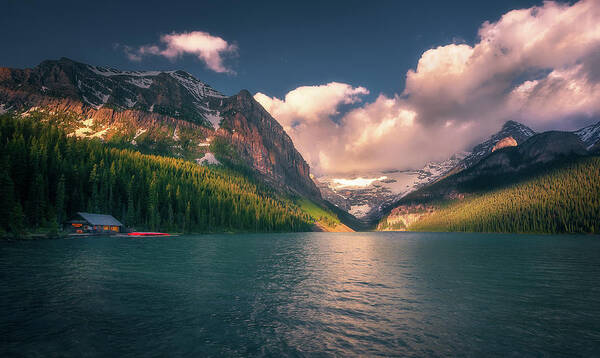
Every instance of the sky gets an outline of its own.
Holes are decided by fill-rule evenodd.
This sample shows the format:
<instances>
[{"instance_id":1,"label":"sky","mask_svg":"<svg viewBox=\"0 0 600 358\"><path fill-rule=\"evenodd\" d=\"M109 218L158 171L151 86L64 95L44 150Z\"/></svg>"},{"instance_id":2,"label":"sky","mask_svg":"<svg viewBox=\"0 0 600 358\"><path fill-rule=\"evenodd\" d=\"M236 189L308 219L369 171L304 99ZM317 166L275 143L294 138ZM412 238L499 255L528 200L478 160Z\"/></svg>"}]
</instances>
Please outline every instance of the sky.
<instances>
[{"instance_id":1,"label":"sky","mask_svg":"<svg viewBox=\"0 0 600 358\"><path fill-rule=\"evenodd\" d=\"M600 0L572 2L510 1L416 1L303 1L299 2L189 1L53 1L3 0L0 15L0 67L33 67L43 60L67 57L81 62L130 70L160 70L183 69L229 96L245 88L282 124L315 173L320 174L389 169L417 168L430 160L443 160L456 151L464 150L498 130L505 120L519 120L536 130L574 129L596 121L600 104Z\"/></svg>"}]
</instances>

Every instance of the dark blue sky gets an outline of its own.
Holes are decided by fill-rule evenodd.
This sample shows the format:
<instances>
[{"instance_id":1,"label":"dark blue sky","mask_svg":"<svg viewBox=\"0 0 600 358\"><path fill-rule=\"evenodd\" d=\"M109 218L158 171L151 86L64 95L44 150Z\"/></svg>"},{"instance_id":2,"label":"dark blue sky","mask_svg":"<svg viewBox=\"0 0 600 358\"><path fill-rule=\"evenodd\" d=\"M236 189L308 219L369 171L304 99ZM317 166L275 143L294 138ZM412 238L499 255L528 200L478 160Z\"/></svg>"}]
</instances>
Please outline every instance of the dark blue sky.
<instances>
[{"instance_id":1,"label":"dark blue sky","mask_svg":"<svg viewBox=\"0 0 600 358\"><path fill-rule=\"evenodd\" d=\"M136 70L165 69L184 69L226 94L233 94L243 88L279 97L300 85L313 85L336 81L369 88L372 98L382 92L390 95L403 91L406 70L415 67L419 56L427 49L448 43L464 41L471 44L476 40L477 30L484 21L495 21L508 10L541 4L541 1L399 1L299 1L295 3L284 1L263 2L253 1L143 1L138 2L112 1L51 1L3 0L0 15L0 35L1 39L0 66L17 67L31 67L46 59L56 59L64 56L86 63ZM157 56L146 57L140 62L131 62L114 44L134 46L158 43L160 34L202 30L239 46L238 57L228 61L227 65L236 71L237 75L219 74L206 69L203 63L191 55L173 61Z\"/></svg>"}]
</instances>

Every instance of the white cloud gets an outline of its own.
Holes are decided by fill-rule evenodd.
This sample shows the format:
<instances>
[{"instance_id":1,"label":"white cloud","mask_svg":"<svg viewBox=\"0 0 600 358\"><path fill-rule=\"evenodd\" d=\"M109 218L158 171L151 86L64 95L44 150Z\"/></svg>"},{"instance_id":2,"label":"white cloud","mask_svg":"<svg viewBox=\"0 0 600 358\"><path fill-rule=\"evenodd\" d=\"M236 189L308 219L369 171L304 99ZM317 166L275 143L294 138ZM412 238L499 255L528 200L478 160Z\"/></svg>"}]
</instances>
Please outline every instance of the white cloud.
<instances>
[{"instance_id":1,"label":"white cloud","mask_svg":"<svg viewBox=\"0 0 600 358\"><path fill-rule=\"evenodd\" d=\"M133 61L140 61L145 55L156 55L165 57L170 59L174 59L186 54L190 54L195 56L204 63L211 70L221 73L234 73L234 71L224 65L224 57L237 54L237 46L229 43L220 37L214 36L208 33L200 31L192 31L194 32L176 33L167 34L160 37L160 42L165 46L151 45L147 45L134 49L128 46L124 46L124 50L127 57Z\"/></svg>"},{"instance_id":2,"label":"white cloud","mask_svg":"<svg viewBox=\"0 0 600 358\"><path fill-rule=\"evenodd\" d=\"M541 6L507 12L496 22L485 22L479 29L479 40L474 44L451 44L431 49L423 53L415 68L407 72L405 89L401 94L391 97L381 95L372 103L360 104L360 96L368 93L367 89L340 83L300 87L288 93L283 100L257 92L255 97L286 129L305 158L317 172L333 173L374 169L416 167L430 160L443 159L498 130L504 121L511 119L521 121L539 130L556 128L573 129L578 124L571 119L600 114L600 0L583 0L572 5L547 1ZM341 104L354 104L355 108L336 118Z\"/></svg>"},{"instance_id":3,"label":"white cloud","mask_svg":"<svg viewBox=\"0 0 600 358\"><path fill-rule=\"evenodd\" d=\"M289 127L297 123L303 123L318 122L338 114L338 107L342 104L352 104L360 101L360 96L369 94L368 90L362 87L353 88L351 85L336 82L332 82L325 85L315 86L305 86L299 87L287 93L283 101L275 97L271 98L260 92L255 95L256 100L285 126Z\"/></svg>"},{"instance_id":4,"label":"white cloud","mask_svg":"<svg viewBox=\"0 0 600 358\"><path fill-rule=\"evenodd\" d=\"M562 73L568 76L577 76L579 82L585 82L586 75L576 68L600 50L600 2L593 0L585 0L572 5L546 2L543 6L511 11L503 15L499 21L494 23L485 22L479 30L479 40L474 46L464 45L449 45L426 51L418 62L416 70L408 70L404 94L417 109L419 120L429 123L454 119L479 121L483 114L489 121L498 122L510 117L522 117L524 113L530 113L523 103L511 101L510 93L517 88L523 89L539 79L540 83L556 82L553 76ZM574 115L585 109L576 102L563 101L559 112L546 112L544 119L550 121L561 118L567 113ZM565 95L564 91L545 91L544 96ZM577 96L593 95L593 92L579 92ZM549 102L559 98L545 98ZM582 114L588 113L587 108Z\"/></svg>"}]
</instances>

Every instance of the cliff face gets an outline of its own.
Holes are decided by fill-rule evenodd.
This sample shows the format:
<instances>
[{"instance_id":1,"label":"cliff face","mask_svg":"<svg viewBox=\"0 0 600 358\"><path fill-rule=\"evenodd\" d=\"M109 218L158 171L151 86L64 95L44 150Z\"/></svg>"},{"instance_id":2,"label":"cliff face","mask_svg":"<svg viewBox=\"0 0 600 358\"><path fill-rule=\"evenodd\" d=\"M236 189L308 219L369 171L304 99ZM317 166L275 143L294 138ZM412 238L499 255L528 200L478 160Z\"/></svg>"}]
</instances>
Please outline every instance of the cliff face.
<instances>
[{"instance_id":1,"label":"cliff face","mask_svg":"<svg viewBox=\"0 0 600 358\"><path fill-rule=\"evenodd\" d=\"M430 205L418 204L411 204L401 205L396 207L386 216L379 222L376 229L379 231L404 231L410 228L410 226L426 216L429 215L435 211L434 207Z\"/></svg>"},{"instance_id":2,"label":"cliff face","mask_svg":"<svg viewBox=\"0 0 600 358\"><path fill-rule=\"evenodd\" d=\"M471 153L461 160L453 172L457 172L464 169L471 167L490 154L501 141L509 137L513 139L516 144L514 145L519 145L535 134L535 132L530 128L520 123L513 121L507 121L502 127L500 131L494 134L487 140L473 147Z\"/></svg>"},{"instance_id":3,"label":"cliff face","mask_svg":"<svg viewBox=\"0 0 600 358\"><path fill-rule=\"evenodd\" d=\"M492 152L494 152L497 150L508 147L513 147L519 145L513 137L506 137L501 140L492 148Z\"/></svg>"},{"instance_id":4,"label":"cliff face","mask_svg":"<svg viewBox=\"0 0 600 358\"><path fill-rule=\"evenodd\" d=\"M308 165L294 146L292 141L283 128L252 96L248 91L244 90L236 95L228 98L220 109L222 120L218 135L225 138L236 148L238 153L250 162L254 163L254 168L262 174L271 179L274 185L283 185L297 189L300 193L314 197L320 197L319 191L310 177L310 169Z\"/></svg>"},{"instance_id":5,"label":"cliff face","mask_svg":"<svg viewBox=\"0 0 600 358\"><path fill-rule=\"evenodd\" d=\"M501 150L496 151L480 162L457 177L461 181L465 182L480 177L492 177L498 175L506 175L520 172L529 168L540 165L571 156L584 156L588 154L583 142L573 133L567 132L549 131L532 136L520 146L512 146L506 147Z\"/></svg>"},{"instance_id":6,"label":"cliff face","mask_svg":"<svg viewBox=\"0 0 600 358\"><path fill-rule=\"evenodd\" d=\"M310 177L310 169L281 126L252 97L246 90L229 98L184 71L125 71L88 65L63 58L57 61L45 61L31 69L0 68L0 112L11 111L25 115L32 115L38 111L61 121L57 123L74 135L82 137L93 137L154 152L200 161L216 148L212 145L217 138L230 144L244 164L254 170L266 181L279 188L320 199L320 194Z\"/></svg>"}]
</instances>

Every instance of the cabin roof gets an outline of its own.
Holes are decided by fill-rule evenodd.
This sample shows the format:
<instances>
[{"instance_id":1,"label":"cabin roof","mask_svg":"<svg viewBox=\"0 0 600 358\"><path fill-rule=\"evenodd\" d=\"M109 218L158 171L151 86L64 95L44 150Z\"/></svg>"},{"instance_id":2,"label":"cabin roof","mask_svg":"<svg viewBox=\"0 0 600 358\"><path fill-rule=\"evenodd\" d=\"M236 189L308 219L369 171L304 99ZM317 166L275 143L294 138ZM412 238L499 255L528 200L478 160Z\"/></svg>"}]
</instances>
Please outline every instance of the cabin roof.
<instances>
[{"instance_id":1,"label":"cabin roof","mask_svg":"<svg viewBox=\"0 0 600 358\"><path fill-rule=\"evenodd\" d=\"M97 214L81 212L76 213L83 218L92 225L100 225L105 226L103 225L114 226L123 226L123 224L116 219L112 215Z\"/></svg>"}]
</instances>

